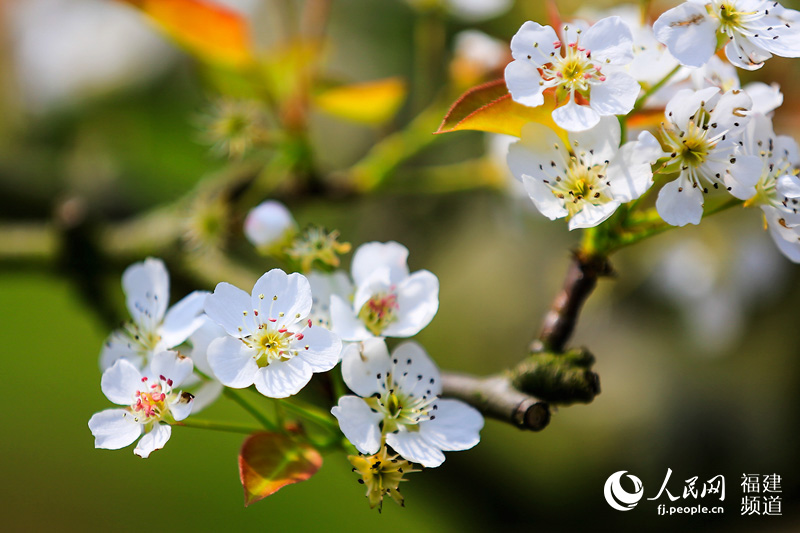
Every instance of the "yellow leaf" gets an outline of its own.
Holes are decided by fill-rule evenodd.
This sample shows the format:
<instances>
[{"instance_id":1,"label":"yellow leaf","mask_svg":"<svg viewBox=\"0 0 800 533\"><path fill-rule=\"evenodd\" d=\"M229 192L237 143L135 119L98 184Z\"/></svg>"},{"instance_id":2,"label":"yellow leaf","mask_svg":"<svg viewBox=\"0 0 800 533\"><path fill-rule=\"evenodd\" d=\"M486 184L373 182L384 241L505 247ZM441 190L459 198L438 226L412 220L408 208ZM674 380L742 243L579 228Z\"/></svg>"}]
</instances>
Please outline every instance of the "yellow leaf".
<instances>
[{"instance_id":1,"label":"yellow leaf","mask_svg":"<svg viewBox=\"0 0 800 533\"><path fill-rule=\"evenodd\" d=\"M407 89L404 81L396 77L343 86L327 90L315 96L314 102L319 109L336 117L356 122L368 124L379 124L385 122L393 117L405 99Z\"/></svg>"},{"instance_id":2,"label":"yellow leaf","mask_svg":"<svg viewBox=\"0 0 800 533\"><path fill-rule=\"evenodd\" d=\"M246 506L270 495L287 485L307 480L321 467L322 458L318 451L309 444L298 442L283 434L263 432L251 435L244 441L239 457L240 479L244 489Z\"/></svg>"},{"instance_id":3,"label":"yellow leaf","mask_svg":"<svg viewBox=\"0 0 800 533\"><path fill-rule=\"evenodd\" d=\"M556 104L555 93L546 91L544 104L537 107L528 107L513 101L506 87L505 80L501 79L475 87L466 92L453 104L435 134L466 130L473 130L504 134L520 137L522 127L529 122L536 122L548 126L563 138L566 138L566 133L554 123L551 115Z\"/></svg>"},{"instance_id":4,"label":"yellow leaf","mask_svg":"<svg viewBox=\"0 0 800 533\"><path fill-rule=\"evenodd\" d=\"M195 56L208 62L236 67L240 67L250 63L254 59L248 24L245 18L237 12L205 0L118 0L134 6L145 13L173 39Z\"/></svg>"}]
</instances>

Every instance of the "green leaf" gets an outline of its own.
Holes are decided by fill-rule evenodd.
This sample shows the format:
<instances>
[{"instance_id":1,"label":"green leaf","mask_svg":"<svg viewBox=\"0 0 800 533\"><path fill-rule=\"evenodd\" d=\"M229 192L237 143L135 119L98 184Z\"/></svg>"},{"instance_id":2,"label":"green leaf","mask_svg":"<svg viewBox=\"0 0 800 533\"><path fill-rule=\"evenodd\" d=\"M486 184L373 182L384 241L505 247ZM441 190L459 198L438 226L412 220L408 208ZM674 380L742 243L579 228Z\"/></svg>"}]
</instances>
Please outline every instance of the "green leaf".
<instances>
[{"instance_id":1,"label":"green leaf","mask_svg":"<svg viewBox=\"0 0 800 533\"><path fill-rule=\"evenodd\" d=\"M244 489L245 507L274 493L285 486L309 479L322 466L322 458L318 451L307 443L299 442L288 436L276 433L263 432L251 435L243 443L239 457L240 479Z\"/></svg>"},{"instance_id":2,"label":"green leaf","mask_svg":"<svg viewBox=\"0 0 800 533\"><path fill-rule=\"evenodd\" d=\"M446 115L436 134L467 130L473 130L504 134L520 137L522 127L529 122L536 122L548 126L565 139L567 134L554 123L551 115L556 103L554 91L546 91L544 104L537 107L528 107L513 101L502 78L473 88L466 92L455 102Z\"/></svg>"}]
</instances>

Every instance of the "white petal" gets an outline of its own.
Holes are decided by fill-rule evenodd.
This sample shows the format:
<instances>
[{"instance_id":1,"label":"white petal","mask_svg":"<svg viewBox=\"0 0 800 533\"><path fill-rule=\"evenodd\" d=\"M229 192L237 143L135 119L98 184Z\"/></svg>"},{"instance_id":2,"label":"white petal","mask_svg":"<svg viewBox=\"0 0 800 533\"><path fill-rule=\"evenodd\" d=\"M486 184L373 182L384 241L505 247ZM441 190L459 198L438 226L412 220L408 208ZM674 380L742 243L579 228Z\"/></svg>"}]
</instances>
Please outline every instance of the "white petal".
<instances>
[{"instance_id":1,"label":"white petal","mask_svg":"<svg viewBox=\"0 0 800 533\"><path fill-rule=\"evenodd\" d=\"M600 115L592 107L579 105L575 103L572 98L564 105L553 110L552 116L557 125L564 129L571 132L582 131L592 128L599 123Z\"/></svg>"},{"instance_id":2,"label":"white petal","mask_svg":"<svg viewBox=\"0 0 800 533\"><path fill-rule=\"evenodd\" d=\"M439 369L430 357L420 345L415 342L403 342L392 353L393 379L397 381L401 390L416 397L425 396L429 398L441 394L441 383Z\"/></svg>"},{"instance_id":3,"label":"white petal","mask_svg":"<svg viewBox=\"0 0 800 533\"><path fill-rule=\"evenodd\" d=\"M338 336L322 326L316 325L304 330L302 339L293 341L292 348L298 350L300 355L296 356L301 358L312 368L313 372L325 372L331 369L339 362L342 349L342 342ZM307 351L304 346L308 346Z\"/></svg>"},{"instance_id":4,"label":"white petal","mask_svg":"<svg viewBox=\"0 0 800 533\"><path fill-rule=\"evenodd\" d=\"M601 63L609 63L615 65L625 65L633 61L633 35L628 25L619 16L612 16L600 20L587 30L580 42L582 47L591 52L592 59Z\"/></svg>"},{"instance_id":5,"label":"white petal","mask_svg":"<svg viewBox=\"0 0 800 533\"><path fill-rule=\"evenodd\" d=\"M679 178L663 186L659 193L656 203L656 208L658 213L664 221L673 226L684 226L688 224L700 224L703 212L703 193L699 187L694 187L685 179Z\"/></svg>"},{"instance_id":6,"label":"white petal","mask_svg":"<svg viewBox=\"0 0 800 533\"><path fill-rule=\"evenodd\" d=\"M591 129L580 132L569 133L569 139L573 150L588 166L609 161L614 158L619 149L621 133L619 121L616 117L610 116L601 117L597 125Z\"/></svg>"},{"instance_id":7,"label":"white petal","mask_svg":"<svg viewBox=\"0 0 800 533\"><path fill-rule=\"evenodd\" d=\"M563 143L551 129L541 124L531 122L522 127L520 140L508 146L507 162L513 175L521 182L525 174L535 178L546 179L547 175L543 169L551 169L551 160L561 167L565 166L565 159L568 155ZM558 145L558 149L553 148Z\"/></svg>"},{"instance_id":8,"label":"white petal","mask_svg":"<svg viewBox=\"0 0 800 533\"><path fill-rule=\"evenodd\" d=\"M537 68L530 61L524 60L515 60L508 64L505 69L504 74L506 85L514 101L530 107L538 107L544 103L543 91L544 87L540 83L542 78Z\"/></svg>"},{"instance_id":9,"label":"white petal","mask_svg":"<svg viewBox=\"0 0 800 533\"><path fill-rule=\"evenodd\" d=\"M590 105L599 115L624 115L632 110L641 88L638 82L625 72L613 72L607 75L607 80L591 87Z\"/></svg>"},{"instance_id":10,"label":"white petal","mask_svg":"<svg viewBox=\"0 0 800 533\"><path fill-rule=\"evenodd\" d=\"M750 71L760 69L766 60L772 57L772 54L759 45L765 41L760 41L757 43L750 39L736 35L734 39L729 41L725 47L725 53L728 60L734 65L742 69Z\"/></svg>"},{"instance_id":11,"label":"white petal","mask_svg":"<svg viewBox=\"0 0 800 533\"><path fill-rule=\"evenodd\" d=\"M164 424L155 424L151 430L142 437L134 451L135 454L143 458L147 458L154 451L163 448L171 436L171 426Z\"/></svg>"},{"instance_id":12,"label":"white petal","mask_svg":"<svg viewBox=\"0 0 800 533\"><path fill-rule=\"evenodd\" d=\"M389 269L389 283L397 283L409 275L409 270L407 264L408 250L405 246L393 241L384 243L376 242L366 243L358 247L353 257L352 266L352 277L356 286L361 286L371 275L377 269L385 267Z\"/></svg>"},{"instance_id":13,"label":"white petal","mask_svg":"<svg viewBox=\"0 0 800 533\"><path fill-rule=\"evenodd\" d=\"M391 433L386 436L387 443L398 453L404 458L409 461L421 464L426 467L431 468L437 467L444 462L445 457L441 450L427 441L419 432L398 431L397 433Z\"/></svg>"},{"instance_id":14,"label":"white petal","mask_svg":"<svg viewBox=\"0 0 800 533\"><path fill-rule=\"evenodd\" d=\"M668 120L682 129L685 129L690 119L698 110L702 103L706 102L706 109L708 109L717 102L716 95L721 91L716 87L710 87L697 91L693 91L689 89L685 89L677 92L667 104L665 111Z\"/></svg>"},{"instance_id":15,"label":"white petal","mask_svg":"<svg viewBox=\"0 0 800 533\"><path fill-rule=\"evenodd\" d=\"M204 316L201 326L189 337L192 347L190 354L196 368L208 376L214 377L213 371L208 362L208 349L211 343L218 338L227 336L226 331L220 326L211 320L208 316Z\"/></svg>"},{"instance_id":16,"label":"white petal","mask_svg":"<svg viewBox=\"0 0 800 533\"><path fill-rule=\"evenodd\" d=\"M622 203L627 202L640 197L653 183L651 162L657 160L663 153L659 144L653 135L646 131L641 133L637 142L626 143L620 150L619 154L610 164L607 170L610 186L614 199Z\"/></svg>"},{"instance_id":17,"label":"white petal","mask_svg":"<svg viewBox=\"0 0 800 533\"><path fill-rule=\"evenodd\" d=\"M663 13L652 27L658 40L667 46L670 53L684 66L701 67L709 60L716 50L716 36L717 24L709 15L704 6L689 3L685 3Z\"/></svg>"},{"instance_id":18,"label":"white petal","mask_svg":"<svg viewBox=\"0 0 800 533\"><path fill-rule=\"evenodd\" d=\"M746 126L749 121L747 114L752 107L752 101L749 95L744 91L734 91L725 92L715 104L714 108L711 112L709 120L711 124L708 135L712 136L719 132L725 131L729 132L728 137L734 136L740 133Z\"/></svg>"},{"instance_id":19,"label":"white petal","mask_svg":"<svg viewBox=\"0 0 800 533\"><path fill-rule=\"evenodd\" d=\"M538 210L545 216L551 220L567 216L569 212L563 205L563 200L558 199L550 188L541 181L532 177L527 175L523 175L523 184L526 191Z\"/></svg>"},{"instance_id":20,"label":"white petal","mask_svg":"<svg viewBox=\"0 0 800 533\"><path fill-rule=\"evenodd\" d=\"M357 313L373 296L390 292L393 283L391 280L391 269L385 265L378 267L367 277L359 284L353 297L353 308Z\"/></svg>"},{"instance_id":21,"label":"white petal","mask_svg":"<svg viewBox=\"0 0 800 533\"><path fill-rule=\"evenodd\" d=\"M140 370L144 363L143 357L139 354L140 347L126 334L120 330L116 330L110 335L104 344L101 352L100 361L101 370L105 370L109 368L118 360L124 358L128 360Z\"/></svg>"},{"instance_id":22,"label":"white petal","mask_svg":"<svg viewBox=\"0 0 800 533\"><path fill-rule=\"evenodd\" d=\"M800 180L798 177L791 174L781 175L777 180L776 189L779 195L793 199L800 198Z\"/></svg>"},{"instance_id":23,"label":"white petal","mask_svg":"<svg viewBox=\"0 0 800 533\"><path fill-rule=\"evenodd\" d=\"M151 372L154 378L158 378L162 376L173 381L173 387L177 387L192 373L194 366L191 359L172 351L165 351L154 355L150 365Z\"/></svg>"},{"instance_id":24,"label":"white petal","mask_svg":"<svg viewBox=\"0 0 800 533\"><path fill-rule=\"evenodd\" d=\"M310 380L313 374L311 366L298 356L286 361L271 362L268 366L257 369L254 382L257 390L265 396L273 398L283 398L291 396L299 392Z\"/></svg>"},{"instance_id":25,"label":"white petal","mask_svg":"<svg viewBox=\"0 0 800 533\"><path fill-rule=\"evenodd\" d=\"M121 359L103 373L101 380L101 390L110 401L119 405L131 405L134 401L135 395L141 385L142 375L138 369L131 363L127 360Z\"/></svg>"},{"instance_id":26,"label":"white petal","mask_svg":"<svg viewBox=\"0 0 800 533\"><path fill-rule=\"evenodd\" d=\"M413 336L429 324L438 311L439 301L439 282L437 277L432 273L426 270L422 270L414 273L398 285L396 290L397 300L396 320L390 323L382 332L385 337L408 337Z\"/></svg>"},{"instance_id":27,"label":"white petal","mask_svg":"<svg viewBox=\"0 0 800 533\"><path fill-rule=\"evenodd\" d=\"M205 300L210 293L206 291L194 291L171 307L167 312L159 332L161 336L159 344L159 349L169 349L177 346L184 342L202 323L202 317Z\"/></svg>"},{"instance_id":28,"label":"white petal","mask_svg":"<svg viewBox=\"0 0 800 533\"><path fill-rule=\"evenodd\" d=\"M581 210L571 217L568 226L570 230L594 227L606 220L616 211L620 204L616 201L610 201L604 204L596 205L587 203Z\"/></svg>"},{"instance_id":29,"label":"white petal","mask_svg":"<svg viewBox=\"0 0 800 533\"><path fill-rule=\"evenodd\" d=\"M730 190L731 194L740 199L746 200L752 197L755 193L755 186L758 182L761 176L763 167L763 163L760 157L756 156L747 156L741 155L736 157L736 163L729 166L729 175L736 183L739 186ZM730 181L726 179L726 185L732 188L733 184Z\"/></svg>"},{"instance_id":30,"label":"white petal","mask_svg":"<svg viewBox=\"0 0 800 533\"><path fill-rule=\"evenodd\" d=\"M753 104L752 111L755 113L766 115L772 112L783 104L784 97L778 84L774 83L770 85L762 82L752 82L743 88L751 98Z\"/></svg>"},{"instance_id":31,"label":"white petal","mask_svg":"<svg viewBox=\"0 0 800 533\"><path fill-rule=\"evenodd\" d=\"M224 385L234 388L246 388L253 384L258 367L254 357L254 352L237 339L230 337L225 337L214 340L210 345L208 351L208 361L215 375Z\"/></svg>"},{"instance_id":32,"label":"white petal","mask_svg":"<svg viewBox=\"0 0 800 533\"><path fill-rule=\"evenodd\" d=\"M122 409L110 409L94 414L91 418L88 425L95 439L95 448L110 449L119 449L127 446L134 442L141 434L143 426L134 421L133 415Z\"/></svg>"},{"instance_id":33,"label":"white petal","mask_svg":"<svg viewBox=\"0 0 800 533\"><path fill-rule=\"evenodd\" d=\"M128 267L123 274L122 281L123 289L126 295L126 303L132 317L137 324L157 324L163 319L169 300L169 275L163 262L159 259L148 258L143 262L137 263Z\"/></svg>"},{"instance_id":34,"label":"white petal","mask_svg":"<svg viewBox=\"0 0 800 533\"><path fill-rule=\"evenodd\" d=\"M795 263L800 263L800 236L794 240L787 240L778 232L771 228L770 234L777 247L778 247L782 254Z\"/></svg>"},{"instance_id":35,"label":"white petal","mask_svg":"<svg viewBox=\"0 0 800 533\"><path fill-rule=\"evenodd\" d=\"M480 431L484 425L484 420L481 414L474 408L460 401L451 399L441 399L436 402L437 409L432 412L436 418L419 423L420 432L426 440L443 451L458 451L470 449L480 442Z\"/></svg>"},{"instance_id":36,"label":"white petal","mask_svg":"<svg viewBox=\"0 0 800 533\"><path fill-rule=\"evenodd\" d=\"M520 28L516 34L512 37L511 44L512 57L516 60L527 61L539 66L549 63L553 60L552 55L556 52L555 43L560 41L552 27L548 26L544 26L532 21L527 21Z\"/></svg>"},{"instance_id":37,"label":"white petal","mask_svg":"<svg viewBox=\"0 0 800 533\"><path fill-rule=\"evenodd\" d=\"M292 324L307 317L312 307L312 299L310 285L306 277L298 273L286 274L283 270L273 269L261 276L254 286L251 301L252 309L259 311L258 321L264 322L268 319L277 319L277 325Z\"/></svg>"},{"instance_id":38,"label":"white petal","mask_svg":"<svg viewBox=\"0 0 800 533\"><path fill-rule=\"evenodd\" d=\"M188 417L194 411L194 397L188 393L182 393L176 397L175 401L169 404L170 413L176 421L181 421Z\"/></svg>"},{"instance_id":39,"label":"white petal","mask_svg":"<svg viewBox=\"0 0 800 533\"><path fill-rule=\"evenodd\" d=\"M331 295L331 319L332 331L338 335L342 340L351 342L360 341L374 337L358 318L352 307L337 295Z\"/></svg>"},{"instance_id":40,"label":"white petal","mask_svg":"<svg viewBox=\"0 0 800 533\"><path fill-rule=\"evenodd\" d=\"M368 397L381 390L381 385L384 381L392 366L387 346L382 338L372 338L359 343L350 344L345 348L342 358L342 377L348 388L360 396Z\"/></svg>"},{"instance_id":41,"label":"white petal","mask_svg":"<svg viewBox=\"0 0 800 533\"><path fill-rule=\"evenodd\" d=\"M244 291L228 283L218 283L213 293L206 298L204 308L207 315L215 322L221 326L231 335L235 337L244 337L249 335L257 329L255 318L251 306L251 296Z\"/></svg>"},{"instance_id":42,"label":"white petal","mask_svg":"<svg viewBox=\"0 0 800 533\"><path fill-rule=\"evenodd\" d=\"M347 439L363 454L374 454L380 449L381 441L381 433L379 425L383 418L381 414L374 411L360 398L353 396L344 396L339 399L337 406L333 407L331 412L338 420L340 429Z\"/></svg>"}]
</instances>

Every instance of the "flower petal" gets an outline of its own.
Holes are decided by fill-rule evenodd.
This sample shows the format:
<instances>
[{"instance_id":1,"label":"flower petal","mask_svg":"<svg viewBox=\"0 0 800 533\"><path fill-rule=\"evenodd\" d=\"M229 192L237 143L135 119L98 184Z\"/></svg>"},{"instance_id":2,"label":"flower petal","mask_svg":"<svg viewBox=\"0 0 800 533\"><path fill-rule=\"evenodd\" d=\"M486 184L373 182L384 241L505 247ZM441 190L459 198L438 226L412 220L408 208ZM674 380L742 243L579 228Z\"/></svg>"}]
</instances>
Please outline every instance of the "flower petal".
<instances>
[{"instance_id":1,"label":"flower petal","mask_svg":"<svg viewBox=\"0 0 800 533\"><path fill-rule=\"evenodd\" d=\"M630 27L618 16L611 16L598 21L587 30L580 42L582 47L591 52L592 59L601 63L607 63L615 65L626 65L634 59L633 48L633 37Z\"/></svg>"},{"instance_id":2,"label":"flower petal","mask_svg":"<svg viewBox=\"0 0 800 533\"><path fill-rule=\"evenodd\" d=\"M570 133L569 138L573 151L588 165L601 164L614 158L619 149L621 133L619 121L615 116L603 116L596 126L585 131Z\"/></svg>"},{"instance_id":3,"label":"flower petal","mask_svg":"<svg viewBox=\"0 0 800 533\"><path fill-rule=\"evenodd\" d=\"M551 26L544 26L532 21L526 21L512 38L510 45L513 59L532 62L533 66L541 66L551 62L556 49L556 43L560 44L560 40Z\"/></svg>"},{"instance_id":4,"label":"flower petal","mask_svg":"<svg viewBox=\"0 0 800 533\"><path fill-rule=\"evenodd\" d=\"M251 308L251 296L244 291L228 283L218 283L213 293L207 296L204 306L206 314L215 322L224 328L229 335L241 338L249 335L257 329L256 321Z\"/></svg>"},{"instance_id":5,"label":"flower petal","mask_svg":"<svg viewBox=\"0 0 800 533\"><path fill-rule=\"evenodd\" d=\"M310 380L313 374L311 366L303 359L299 357L295 357L286 361L276 361L263 368L259 368L255 375L254 383L258 391L265 396L273 398L286 398L299 392Z\"/></svg>"},{"instance_id":6,"label":"flower petal","mask_svg":"<svg viewBox=\"0 0 800 533\"><path fill-rule=\"evenodd\" d=\"M310 285L306 277L298 273L286 274L283 270L273 269L261 276L254 286L251 300L252 310L258 310L259 321L263 322L269 319L276 319L278 325L292 324L307 317L312 307L312 299Z\"/></svg>"},{"instance_id":7,"label":"flower petal","mask_svg":"<svg viewBox=\"0 0 800 533\"><path fill-rule=\"evenodd\" d=\"M421 270L414 273L399 284L396 289L397 301L396 320L390 323L382 332L385 337L408 337L413 336L429 324L438 311L439 303L439 280L434 274L426 270Z\"/></svg>"},{"instance_id":8,"label":"flower petal","mask_svg":"<svg viewBox=\"0 0 800 533\"><path fill-rule=\"evenodd\" d=\"M414 341L401 343L393 352L391 356L394 367L393 378L400 383L399 387L405 392L419 398L425 396L429 398L441 394L441 383L439 369L422 347Z\"/></svg>"},{"instance_id":9,"label":"flower petal","mask_svg":"<svg viewBox=\"0 0 800 533\"><path fill-rule=\"evenodd\" d=\"M173 386L176 387L182 383L192 372L194 367L192 360L173 351L164 351L154 355L150 365L150 369L154 379L162 376L173 381Z\"/></svg>"},{"instance_id":10,"label":"flower petal","mask_svg":"<svg viewBox=\"0 0 800 533\"><path fill-rule=\"evenodd\" d=\"M602 204L596 205L587 203L581 210L571 217L568 226L570 230L594 227L598 225L609 218L616 210L621 203L612 200Z\"/></svg>"},{"instance_id":11,"label":"flower petal","mask_svg":"<svg viewBox=\"0 0 800 533\"><path fill-rule=\"evenodd\" d=\"M211 343L218 338L227 336L226 331L207 316L203 316L201 326L189 337L192 347L190 354L196 368L200 371L209 376L214 377L214 374L208 362L208 349Z\"/></svg>"},{"instance_id":12,"label":"flower petal","mask_svg":"<svg viewBox=\"0 0 800 533\"><path fill-rule=\"evenodd\" d=\"M628 113L632 110L641 88L638 82L625 72L613 72L607 75L606 80L592 87L590 97L590 107L602 116L613 115L623 115Z\"/></svg>"},{"instance_id":13,"label":"flower petal","mask_svg":"<svg viewBox=\"0 0 800 533\"><path fill-rule=\"evenodd\" d=\"M652 26L657 39L662 43L666 45L670 53L683 65L693 67L701 67L711 58L717 48L716 32L718 24L709 15L704 6L687 2L667 11L660 16Z\"/></svg>"},{"instance_id":14,"label":"flower petal","mask_svg":"<svg viewBox=\"0 0 800 533\"><path fill-rule=\"evenodd\" d=\"M181 421L188 417L194 411L194 397L192 394L183 392L175 398L175 400L169 404L170 412L175 421Z\"/></svg>"},{"instance_id":15,"label":"flower petal","mask_svg":"<svg viewBox=\"0 0 800 533\"><path fill-rule=\"evenodd\" d=\"M338 420L340 429L347 439L363 454L375 454L381 447L381 433L379 425L383 418L381 414L372 410L361 398L347 395L340 398L337 405L332 408L331 412Z\"/></svg>"},{"instance_id":16,"label":"flower petal","mask_svg":"<svg viewBox=\"0 0 800 533\"><path fill-rule=\"evenodd\" d=\"M436 402L435 418L419 423L420 432L426 440L443 451L459 451L469 449L475 446L480 440L479 432L484 427L484 420L481 414L474 408L460 401L451 399L441 399Z\"/></svg>"},{"instance_id":17,"label":"flower petal","mask_svg":"<svg viewBox=\"0 0 800 533\"><path fill-rule=\"evenodd\" d=\"M752 112L759 114L767 115L775 110L783 104L784 98L783 94L780 90L780 86L776 83L769 85L762 82L753 82L744 87L745 92L750 96L753 103Z\"/></svg>"},{"instance_id":18,"label":"flower petal","mask_svg":"<svg viewBox=\"0 0 800 533\"><path fill-rule=\"evenodd\" d=\"M246 388L253 384L258 367L253 356L253 350L249 349L240 341L231 337L223 337L215 340L209 345L208 354L208 361L216 377L226 386L234 388Z\"/></svg>"},{"instance_id":19,"label":"flower petal","mask_svg":"<svg viewBox=\"0 0 800 533\"><path fill-rule=\"evenodd\" d=\"M135 454L143 458L147 458L154 451L163 448L166 443L169 439L171 435L171 426L164 424L155 424L149 432L145 434L139 442L134 450Z\"/></svg>"},{"instance_id":20,"label":"flower petal","mask_svg":"<svg viewBox=\"0 0 800 533\"><path fill-rule=\"evenodd\" d=\"M701 105L705 103L706 109L711 109L717 100L716 96L721 92L718 87L709 87L698 91L693 91L689 89L684 89L676 93L667 104L665 111L668 120L682 129L685 129L692 116L696 114Z\"/></svg>"},{"instance_id":21,"label":"flower petal","mask_svg":"<svg viewBox=\"0 0 800 533\"><path fill-rule=\"evenodd\" d=\"M391 369L391 361L385 341L381 338L372 338L359 343L350 344L345 349L342 356L342 377L348 388L360 396L368 397L381 390L380 384Z\"/></svg>"},{"instance_id":22,"label":"flower petal","mask_svg":"<svg viewBox=\"0 0 800 533\"><path fill-rule=\"evenodd\" d=\"M541 181L527 175L523 175L523 184L526 191L536 207L542 214L551 220L564 217L570 214L563 204L563 200L558 199L550 188Z\"/></svg>"},{"instance_id":23,"label":"flower petal","mask_svg":"<svg viewBox=\"0 0 800 533\"><path fill-rule=\"evenodd\" d=\"M331 295L331 319L332 331L338 335L342 340L352 342L361 341L373 337L362 322L358 319L356 314L351 305L347 304L343 299L336 295Z\"/></svg>"},{"instance_id":24,"label":"flower petal","mask_svg":"<svg viewBox=\"0 0 800 533\"><path fill-rule=\"evenodd\" d=\"M699 187L693 187L685 178L679 178L661 187L656 203L656 210L663 220L672 226L684 226L688 224L700 224L703 212L703 193Z\"/></svg>"},{"instance_id":25,"label":"flower petal","mask_svg":"<svg viewBox=\"0 0 800 533\"><path fill-rule=\"evenodd\" d=\"M431 468L437 467L444 462L445 457L441 450L427 441L419 432L397 431L399 432L387 434L386 441L391 447L406 460L421 464L426 467Z\"/></svg>"},{"instance_id":26,"label":"flower petal","mask_svg":"<svg viewBox=\"0 0 800 533\"><path fill-rule=\"evenodd\" d=\"M800 179L796 176L792 174L786 174L781 176L777 179L776 188L778 194L785 197L795 199L800 198Z\"/></svg>"},{"instance_id":27,"label":"flower petal","mask_svg":"<svg viewBox=\"0 0 800 533\"><path fill-rule=\"evenodd\" d=\"M609 164L607 171L613 198L622 203L638 198L653 185L653 177L651 163L658 159L663 153L658 142L651 133L645 131L640 133L639 141L626 143L620 150L617 157Z\"/></svg>"},{"instance_id":28,"label":"flower petal","mask_svg":"<svg viewBox=\"0 0 800 533\"><path fill-rule=\"evenodd\" d=\"M137 324L154 326L162 321L169 302L169 275L162 260L148 257L144 262L136 263L128 267L123 274L122 281L123 289L126 295L126 303L131 316Z\"/></svg>"},{"instance_id":29,"label":"flower petal","mask_svg":"<svg viewBox=\"0 0 800 533\"><path fill-rule=\"evenodd\" d=\"M313 372L325 372L333 368L339 362L342 349L342 343L340 338L329 330L321 326L316 325L309 327L303 331L303 338L295 340L292 345L292 349L296 349L299 353L297 357L301 358L311 367Z\"/></svg>"},{"instance_id":30,"label":"flower petal","mask_svg":"<svg viewBox=\"0 0 800 533\"><path fill-rule=\"evenodd\" d=\"M565 105L557 108L553 111L552 116L557 125L564 129L572 132L583 131L591 128L599 123L600 116L596 110L589 106L577 105L574 100L570 99Z\"/></svg>"},{"instance_id":31,"label":"flower petal","mask_svg":"<svg viewBox=\"0 0 800 533\"><path fill-rule=\"evenodd\" d=\"M506 85L514 101L526 106L533 107L541 106L544 102L542 79L537 67L529 61L525 60L515 60L508 64L505 69L504 74Z\"/></svg>"},{"instance_id":32,"label":"flower petal","mask_svg":"<svg viewBox=\"0 0 800 533\"><path fill-rule=\"evenodd\" d=\"M135 396L141 384L142 376L140 372L132 363L125 359L119 359L116 363L104 372L101 379L101 390L110 401L119 405L131 405L134 401Z\"/></svg>"},{"instance_id":33,"label":"flower petal","mask_svg":"<svg viewBox=\"0 0 800 533\"><path fill-rule=\"evenodd\" d=\"M202 323L202 318L205 299L210 293L206 291L194 291L172 306L167 312L160 330L161 339L158 344L156 351L170 349L183 343Z\"/></svg>"},{"instance_id":34,"label":"flower petal","mask_svg":"<svg viewBox=\"0 0 800 533\"><path fill-rule=\"evenodd\" d=\"M214 380L204 382L199 388L192 391L194 398L191 410L192 413L197 413L209 406L221 395L224 387L219 381Z\"/></svg>"},{"instance_id":35,"label":"flower petal","mask_svg":"<svg viewBox=\"0 0 800 533\"><path fill-rule=\"evenodd\" d=\"M409 275L409 270L407 264L408 250L405 246L393 241L384 243L376 242L366 243L358 247L353 257L352 266L352 276L355 284L358 288L368 279L375 270L385 267L389 269L389 283L397 283Z\"/></svg>"},{"instance_id":36,"label":"flower petal","mask_svg":"<svg viewBox=\"0 0 800 533\"><path fill-rule=\"evenodd\" d=\"M132 362L136 368L141 368L145 362L139 352L140 348L126 333L121 330L116 330L108 337L101 350L100 363L101 370L106 370L112 366L116 361L123 358Z\"/></svg>"},{"instance_id":37,"label":"flower petal","mask_svg":"<svg viewBox=\"0 0 800 533\"><path fill-rule=\"evenodd\" d=\"M95 448L110 449L121 449L133 443L141 434L143 426L134 421L134 417L124 409L110 409L94 414L91 418L88 424L92 433L95 438Z\"/></svg>"}]
</instances>

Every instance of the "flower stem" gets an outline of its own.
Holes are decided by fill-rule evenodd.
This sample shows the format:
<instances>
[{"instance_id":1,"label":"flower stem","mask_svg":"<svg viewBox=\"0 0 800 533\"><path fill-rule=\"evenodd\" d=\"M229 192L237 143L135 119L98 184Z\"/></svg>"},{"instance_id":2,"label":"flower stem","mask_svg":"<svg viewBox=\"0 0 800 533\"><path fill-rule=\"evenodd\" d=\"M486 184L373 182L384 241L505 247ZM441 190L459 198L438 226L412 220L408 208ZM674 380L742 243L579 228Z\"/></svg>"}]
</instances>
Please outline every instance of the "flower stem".
<instances>
[{"instance_id":1,"label":"flower stem","mask_svg":"<svg viewBox=\"0 0 800 533\"><path fill-rule=\"evenodd\" d=\"M191 418L180 422L176 422L171 425L202 429L206 429L234 433L252 434L261 431L261 429L239 424L224 422L209 421L200 419Z\"/></svg>"},{"instance_id":2,"label":"flower stem","mask_svg":"<svg viewBox=\"0 0 800 533\"><path fill-rule=\"evenodd\" d=\"M270 431L280 431L277 425L270 420L257 408L253 405L241 394L237 391L226 387L223 391L223 394L238 404L249 413L266 429Z\"/></svg>"},{"instance_id":3,"label":"flower stem","mask_svg":"<svg viewBox=\"0 0 800 533\"><path fill-rule=\"evenodd\" d=\"M633 114L640 110L644 105L649 97L651 96L669 82L672 77L681 69L681 65L677 65L663 78L644 92L644 93L635 103L631 114Z\"/></svg>"},{"instance_id":4,"label":"flower stem","mask_svg":"<svg viewBox=\"0 0 800 533\"><path fill-rule=\"evenodd\" d=\"M330 415L319 409L296 398L288 398L281 404L285 410L293 413L315 423L320 426L327 429L338 432L338 423Z\"/></svg>"}]
</instances>

